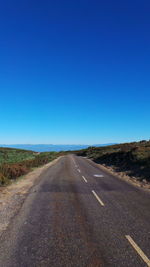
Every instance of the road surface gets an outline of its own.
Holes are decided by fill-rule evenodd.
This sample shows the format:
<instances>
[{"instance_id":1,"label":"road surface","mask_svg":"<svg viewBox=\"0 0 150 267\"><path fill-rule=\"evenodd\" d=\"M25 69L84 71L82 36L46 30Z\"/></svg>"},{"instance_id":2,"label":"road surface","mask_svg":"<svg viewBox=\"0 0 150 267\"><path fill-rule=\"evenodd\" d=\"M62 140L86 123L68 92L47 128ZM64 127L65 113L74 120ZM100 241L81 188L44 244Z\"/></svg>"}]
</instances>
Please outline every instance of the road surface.
<instances>
[{"instance_id":1,"label":"road surface","mask_svg":"<svg viewBox=\"0 0 150 267\"><path fill-rule=\"evenodd\" d=\"M11 223L0 239L0 267L22 267L46 266L78 267L82 266L95 267L99 266L138 267L150 266L150 194L143 190L137 188L109 174L102 170L94 163L84 158L71 155L62 157L54 166L52 166L41 174L40 180L30 191L19 212L13 219Z\"/></svg>"}]
</instances>

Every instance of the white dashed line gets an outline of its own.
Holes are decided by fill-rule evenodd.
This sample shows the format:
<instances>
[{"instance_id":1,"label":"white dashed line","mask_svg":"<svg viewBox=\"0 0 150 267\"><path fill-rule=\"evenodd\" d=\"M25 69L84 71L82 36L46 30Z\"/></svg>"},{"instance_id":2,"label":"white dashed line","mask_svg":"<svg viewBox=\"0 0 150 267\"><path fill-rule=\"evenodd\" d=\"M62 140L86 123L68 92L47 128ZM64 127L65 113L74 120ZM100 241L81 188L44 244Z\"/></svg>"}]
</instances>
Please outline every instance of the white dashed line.
<instances>
[{"instance_id":1,"label":"white dashed line","mask_svg":"<svg viewBox=\"0 0 150 267\"><path fill-rule=\"evenodd\" d=\"M103 207L104 205L104 204L97 194L96 194L94 190L92 190L92 192L98 201Z\"/></svg>"},{"instance_id":2,"label":"white dashed line","mask_svg":"<svg viewBox=\"0 0 150 267\"><path fill-rule=\"evenodd\" d=\"M73 162L75 165L76 168L77 166L75 160L73 158Z\"/></svg>"},{"instance_id":3,"label":"white dashed line","mask_svg":"<svg viewBox=\"0 0 150 267\"><path fill-rule=\"evenodd\" d=\"M87 181L85 177L83 176L82 175L83 180L87 183Z\"/></svg>"},{"instance_id":4,"label":"white dashed line","mask_svg":"<svg viewBox=\"0 0 150 267\"><path fill-rule=\"evenodd\" d=\"M134 241L130 236L131 235L127 235L125 236L129 242L136 251L147 265L149 267L150 267L150 260L148 258L140 248Z\"/></svg>"},{"instance_id":5,"label":"white dashed line","mask_svg":"<svg viewBox=\"0 0 150 267\"><path fill-rule=\"evenodd\" d=\"M104 175L96 174L95 173L94 177L100 177L100 178L104 177Z\"/></svg>"},{"instance_id":6,"label":"white dashed line","mask_svg":"<svg viewBox=\"0 0 150 267\"><path fill-rule=\"evenodd\" d=\"M78 169L78 172L81 173L81 171L82 170Z\"/></svg>"}]
</instances>

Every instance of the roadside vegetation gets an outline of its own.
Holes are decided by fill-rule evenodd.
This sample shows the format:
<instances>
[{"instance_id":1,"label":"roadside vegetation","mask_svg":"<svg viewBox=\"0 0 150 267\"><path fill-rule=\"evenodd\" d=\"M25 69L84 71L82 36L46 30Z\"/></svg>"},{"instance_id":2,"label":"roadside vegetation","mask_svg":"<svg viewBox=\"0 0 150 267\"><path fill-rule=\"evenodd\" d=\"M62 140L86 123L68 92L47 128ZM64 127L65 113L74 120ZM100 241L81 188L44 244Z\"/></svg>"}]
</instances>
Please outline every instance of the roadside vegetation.
<instances>
[{"instance_id":1,"label":"roadside vegetation","mask_svg":"<svg viewBox=\"0 0 150 267\"><path fill-rule=\"evenodd\" d=\"M17 149L5 148L0 148L0 186L8 184L12 181L25 174L26 174L34 168L37 167L41 166L47 163L48 163L56 158L60 155L60 153L54 152L48 152L38 153L31 151Z\"/></svg>"},{"instance_id":2,"label":"roadside vegetation","mask_svg":"<svg viewBox=\"0 0 150 267\"><path fill-rule=\"evenodd\" d=\"M73 153L79 156L87 157L91 159L95 162L101 164L111 167L116 171L120 172L124 172L131 177L135 177L139 180L145 180L150 182L150 141L143 140L139 142L126 143L100 147L89 147L89 148L76 151L47 152L37 153L33 151L29 151L25 150L8 148L0 148L0 186L5 185L25 174L32 170L33 168L41 166L57 158L58 156Z\"/></svg>"},{"instance_id":3,"label":"roadside vegetation","mask_svg":"<svg viewBox=\"0 0 150 267\"><path fill-rule=\"evenodd\" d=\"M133 176L142 181L144 179L150 182L150 139L149 141L143 140L144 141L137 142L127 143L108 146L102 147L89 147L89 148L73 152L80 156L85 156L91 159L95 162L101 164L105 164L106 166L110 166L114 168L116 171L121 172L123 171L130 176Z\"/></svg>"}]
</instances>

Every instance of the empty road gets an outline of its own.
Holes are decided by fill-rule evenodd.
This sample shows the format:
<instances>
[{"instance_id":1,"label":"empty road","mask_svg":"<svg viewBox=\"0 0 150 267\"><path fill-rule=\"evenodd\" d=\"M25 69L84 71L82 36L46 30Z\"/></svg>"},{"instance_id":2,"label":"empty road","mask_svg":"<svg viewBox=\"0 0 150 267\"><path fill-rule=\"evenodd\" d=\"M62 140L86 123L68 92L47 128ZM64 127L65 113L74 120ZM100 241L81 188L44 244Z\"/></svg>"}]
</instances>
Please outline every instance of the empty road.
<instances>
[{"instance_id":1,"label":"empty road","mask_svg":"<svg viewBox=\"0 0 150 267\"><path fill-rule=\"evenodd\" d=\"M11 223L0 239L0 267L18 267L51 266L76 267L80 266L97 267L97 266L138 267L150 266L150 193L137 188L113 176L102 170L94 163L84 158L71 155L67 155L59 159L57 163L49 168L41 174L40 178L32 188L26 198L19 212L13 219Z\"/></svg>"}]
</instances>

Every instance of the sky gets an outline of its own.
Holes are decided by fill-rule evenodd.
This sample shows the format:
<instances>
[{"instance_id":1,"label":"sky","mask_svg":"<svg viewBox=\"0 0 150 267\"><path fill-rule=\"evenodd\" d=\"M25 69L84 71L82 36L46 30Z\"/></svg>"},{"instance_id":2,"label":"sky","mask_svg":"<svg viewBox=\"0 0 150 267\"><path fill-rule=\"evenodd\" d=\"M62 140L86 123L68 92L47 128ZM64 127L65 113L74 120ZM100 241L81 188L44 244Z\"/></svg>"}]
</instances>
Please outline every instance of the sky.
<instances>
[{"instance_id":1,"label":"sky","mask_svg":"<svg viewBox=\"0 0 150 267\"><path fill-rule=\"evenodd\" d=\"M1 0L0 5L0 144L7 144L25 143L32 144L95 144L127 142L145 139L150 139L150 6L150 1L127 1L115 1L110 0L104 1L87 0L83 1L49 0L9 0L5 1Z\"/></svg>"}]
</instances>

